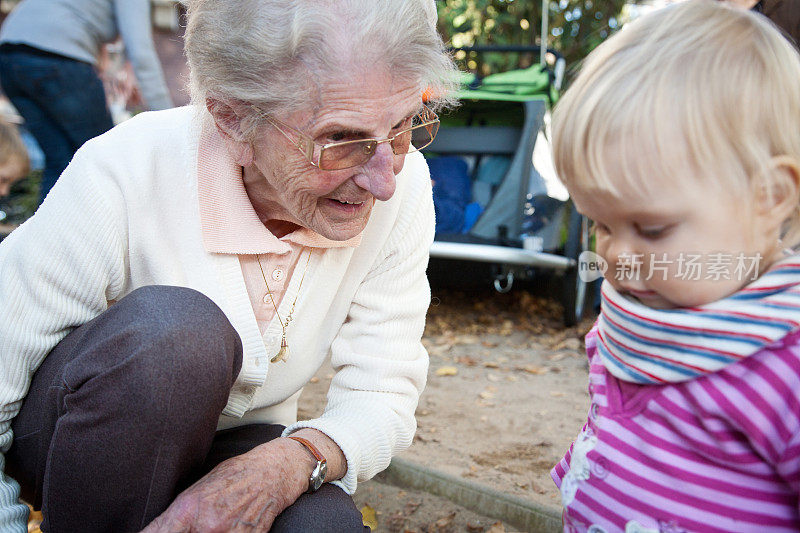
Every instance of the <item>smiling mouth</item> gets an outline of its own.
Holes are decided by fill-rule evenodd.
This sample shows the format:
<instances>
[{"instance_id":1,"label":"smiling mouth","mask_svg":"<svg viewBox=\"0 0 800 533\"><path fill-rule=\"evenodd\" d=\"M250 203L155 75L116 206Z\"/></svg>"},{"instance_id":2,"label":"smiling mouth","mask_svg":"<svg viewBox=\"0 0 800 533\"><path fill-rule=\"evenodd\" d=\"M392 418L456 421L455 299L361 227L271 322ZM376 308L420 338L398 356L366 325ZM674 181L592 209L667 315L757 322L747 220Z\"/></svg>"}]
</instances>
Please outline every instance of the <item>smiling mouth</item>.
<instances>
[{"instance_id":1,"label":"smiling mouth","mask_svg":"<svg viewBox=\"0 0 800 533\"><path fill-rule=\"evenodd\" d=\"M347 200L341 199L327 198L328 205L338 213L348 216L353 216L364 212L367 208L367 203L365 200L359 201Z\"/></svg>"},{"instance_id":2,"label":"smiling mouth","mask_svg":"<svg viewBox=\"0 0 800 533\"><path fill-rule=\"evenodd\" d=\"M344 200L334 199L330 199L338 203L345 205L360 205L364 203L363 201L357 202Z\"/></svg>"}]
</instances>

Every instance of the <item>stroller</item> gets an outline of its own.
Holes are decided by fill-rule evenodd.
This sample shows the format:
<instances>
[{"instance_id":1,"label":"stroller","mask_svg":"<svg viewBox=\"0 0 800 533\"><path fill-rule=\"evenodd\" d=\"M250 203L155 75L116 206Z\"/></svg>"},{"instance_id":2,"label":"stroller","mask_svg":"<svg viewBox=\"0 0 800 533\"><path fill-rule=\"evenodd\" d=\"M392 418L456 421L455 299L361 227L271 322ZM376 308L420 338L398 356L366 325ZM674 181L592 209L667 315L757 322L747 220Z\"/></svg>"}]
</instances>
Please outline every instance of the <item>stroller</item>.
<instances>
[{"instance_id":1,"label":"stroller","mask_svg":"<svg viewBox=\"0 0 800 533\"><path fill-rule=\"evenodd\" d=\"M529 279L542 269L557 271L563 279L560 298L564 308L563 321L569 327L582 318L588 286L578 275L578 256L590 247L589 222L575 210L564 187L558 179L552 165L548 136L549 110L558 97L558 88L564 62L556 52L550 51L558 58L553 72L542 63L529 68L490 75L482 79L465 73L457 98L462 102L458 108L442 116L439 132L433 143L424 150L434 184L434 202L437 218L436 236L430 254L433 261L444 259L494 264L494 288L500 292L508 292L516 279ZM473 47L468 50L487 51L532 51L527 47Z\"/></svg>"}]
</instances>

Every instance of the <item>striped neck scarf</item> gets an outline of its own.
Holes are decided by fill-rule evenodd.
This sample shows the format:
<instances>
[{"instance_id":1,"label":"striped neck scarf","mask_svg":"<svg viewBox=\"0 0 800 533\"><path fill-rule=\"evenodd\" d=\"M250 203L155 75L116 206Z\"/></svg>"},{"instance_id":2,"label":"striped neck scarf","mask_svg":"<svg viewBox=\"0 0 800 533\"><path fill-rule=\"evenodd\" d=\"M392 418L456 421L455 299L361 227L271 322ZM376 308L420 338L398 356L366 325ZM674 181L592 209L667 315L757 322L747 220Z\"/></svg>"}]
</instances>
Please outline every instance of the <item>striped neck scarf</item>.
<instances>
[{"instance_id":1,"label":"striped neck scarf","mask_svg":"<svg viewBox=\"0 0 800 533\"><path fill-rule=\"evenodd\" d=\"M642 384L661 384L687 381L722 369L774 343L800 327L800 254L779 261L758 279L727 298L698 307L663 310L650 308L620 295L606 279L602 286L602 310L598 323L598 349L606 369L620 380Z\"/></svg>"}]
</instances>

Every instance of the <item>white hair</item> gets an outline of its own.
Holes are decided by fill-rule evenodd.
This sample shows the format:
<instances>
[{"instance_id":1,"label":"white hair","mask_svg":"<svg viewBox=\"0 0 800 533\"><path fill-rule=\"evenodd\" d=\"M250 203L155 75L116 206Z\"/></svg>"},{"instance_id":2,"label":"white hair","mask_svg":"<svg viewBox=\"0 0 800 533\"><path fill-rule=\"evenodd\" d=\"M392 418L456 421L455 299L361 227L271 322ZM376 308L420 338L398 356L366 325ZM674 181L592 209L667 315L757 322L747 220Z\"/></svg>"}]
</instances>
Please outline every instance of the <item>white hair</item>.
<instances>
[{"instance_id":1,"label":"white hair","mask_svg":"<svg viewBox=\"0 0 800 533\"><path fill-rule=\"evenodd\" d=\"M629 24L590 54L580 73L554 110L552 125L554 133L553 152L557 170L567 187L594 187L618 192L627 188L654 190L662 178L679 181L692 174L715 181L723 188L740 192L742 198L752 198L753 185L763 184L770 190L770 161L777 156L788 156L800 162L800 55L766 17L710 0L688 0L649 14ZM797 213L789 223L793 233L800 228ZM613 168L621 169L621 174L614 174ZM613 157L617 165L608 164Z\"/></svg>"},{"instance_id":2,"label":"white hair","mask_svg":"<svg viewBox=\"0 0 800 533\"><path fill-rule=\"evenodd\" d=\"M453 84L455 68L435 27L436 9L434 0L187 0L186 54L190 70L192 102L204 106L208 98L227 103L244 103L268 114L281 110L289 112L314 105L314 98L323 92L326 80L341 74L341 69L374 65L419 86L421 95L426 89L437 97L431 102L434 107L447 103ZM258 126L257 114L249 116L250 126L242 124L244 132Z\"/></svg>"}]
</instances>

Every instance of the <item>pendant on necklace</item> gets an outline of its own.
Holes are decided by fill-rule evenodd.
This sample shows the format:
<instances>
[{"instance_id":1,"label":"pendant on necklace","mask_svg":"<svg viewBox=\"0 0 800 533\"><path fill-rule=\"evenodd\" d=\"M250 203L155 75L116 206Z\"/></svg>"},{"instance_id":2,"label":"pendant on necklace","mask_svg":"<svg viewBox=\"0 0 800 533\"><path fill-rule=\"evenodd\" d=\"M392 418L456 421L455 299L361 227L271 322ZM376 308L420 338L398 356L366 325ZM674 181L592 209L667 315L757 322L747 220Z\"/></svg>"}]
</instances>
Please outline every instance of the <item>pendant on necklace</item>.
<instances>
[{"instance_id":1,"label":"pendant on necklace","mask_svg":"<svg viewBox=\"0 0 800 533\"><path fill-rule=\"evenodd\" d=\"M285 335L283 335L281 341L281 345L280 349L276 355L269 360L273 363L281 361L285 362L287 358L288 348L288 344Z\"/></svg>"}]
</instances>

